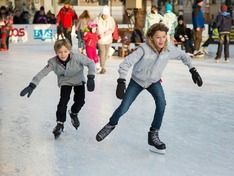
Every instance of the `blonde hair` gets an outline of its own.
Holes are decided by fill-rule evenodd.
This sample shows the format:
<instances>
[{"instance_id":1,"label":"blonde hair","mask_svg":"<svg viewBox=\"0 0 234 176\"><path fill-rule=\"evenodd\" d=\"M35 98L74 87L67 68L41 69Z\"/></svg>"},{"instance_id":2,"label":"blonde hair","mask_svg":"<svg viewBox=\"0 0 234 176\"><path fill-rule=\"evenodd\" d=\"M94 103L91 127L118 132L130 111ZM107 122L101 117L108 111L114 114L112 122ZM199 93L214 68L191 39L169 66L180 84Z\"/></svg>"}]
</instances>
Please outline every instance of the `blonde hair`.
<instances>
[{"instance_id":1,"label":"blonde hair","mask_svg":"<svg viewBox=\"0 0 234 176\"><path fill-rule=\"evenodd\" d=\"M62 46L66 47L69 51L70 49L71 51L72 47L70 43L67 39L59 39L61 40L57 40L54 45L54 50L57 54L57 52L61 47L62 49Z\"/></svg>"}]
</instances>

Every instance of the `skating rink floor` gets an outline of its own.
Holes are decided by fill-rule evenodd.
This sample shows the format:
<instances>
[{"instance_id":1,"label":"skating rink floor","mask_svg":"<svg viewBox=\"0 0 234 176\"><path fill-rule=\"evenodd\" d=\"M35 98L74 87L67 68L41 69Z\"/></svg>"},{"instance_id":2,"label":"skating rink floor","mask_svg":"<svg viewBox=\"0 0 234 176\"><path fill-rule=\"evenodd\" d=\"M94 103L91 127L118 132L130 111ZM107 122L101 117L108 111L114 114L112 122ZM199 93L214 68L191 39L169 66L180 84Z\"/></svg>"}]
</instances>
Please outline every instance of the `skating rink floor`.
<instances>
[{"instance_id":1,"label":"skating rink floor","mask_svg":"<svg viewBox=\"0 0 234 176\"><path fill-rule=\"evenodd\" d=\"M59 91L55 74L51 73L43 79L30 98L18 96L21 90L28 85L34 75L46 65L48 59L54 55L52 43L41 45L12 45L9 52L0 52L0 69L3 73L0 77L0 176L233 176L234 172L234 59L230 63L215 63L214 59L217 45L210 45L208 49L209 53L204 59L193 59L193 64L198 70L204 81L203 87L198 87L193 83L187 67L180 61L174 60L170 61L162 76L167 105L160 133L161 140L166 143L167 147L166 155L162 155L150 152L147 142L147 133L152 120L155 106L153 99L147 91L143 91L132 105L127 113L121 118L118 127L103 141L98 143L95 138L97 132L107 123L109 118L120 102L115 96L116 80L118 76L118 65L124 59L113 57L107 61L107 73L103 75L96 75L96 88L94 92L86 92L86 103L79 115L81 125L77 131L72 127L69 115L65 124L65 130L58 140L54 140L52 130L56 124L55 113L59 98ZM233 45L230 46L231 56L234 58ZM68 108L70 108L72 101L72 96Z\"/></svg>"}]
</instances>

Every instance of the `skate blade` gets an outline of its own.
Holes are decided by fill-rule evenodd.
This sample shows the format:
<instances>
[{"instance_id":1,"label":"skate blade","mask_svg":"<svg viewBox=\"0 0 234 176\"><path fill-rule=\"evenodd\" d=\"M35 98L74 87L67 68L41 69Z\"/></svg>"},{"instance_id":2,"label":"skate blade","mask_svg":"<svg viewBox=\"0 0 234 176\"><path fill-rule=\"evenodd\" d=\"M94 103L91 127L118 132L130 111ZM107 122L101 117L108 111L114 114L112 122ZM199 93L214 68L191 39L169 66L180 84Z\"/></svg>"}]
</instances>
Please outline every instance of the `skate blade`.
<instances>
[{"instance_id":1,"label":"skate blade","mask_svg":"<svg viewBox=\"0 0 234 176\"><path fill-rule=\"evenodd\" d=\"M81 124L77 125L75 124L73 119L71 119L72 126L77 130L80 125Z\"/></svg>"},{"instance_id":2,"label":"skate blade","mask_svg":"<svg viewBox=\"0 0 234 176\"><path fill-rule=\"evenodd\" d=\"M57 139L58 139L61 134L61 133L57 134L54 134L54 138Z\"/></svg>"},{"instance_id":3,"label":"skate blade","mask_svg":"<svg viewBox=\"0 0 234 176\"><path fill-rule=\"evenodd\" d=\"M59 133L55 133L53 132L55 140L56 138L57 140L63 131Z\"/></svg>"},{"instance_id":4,"label":"skate blade","mask_svg":"<svg viewBox=\"0 0 234 176\"><path fill-rule=\"evenodd\" d=\"M157 149L156 148L152 146L152 147L149 148L149 149L151 152L164 155L166 153L166 149L161 150Z\"/></svg>"}]
</instances>

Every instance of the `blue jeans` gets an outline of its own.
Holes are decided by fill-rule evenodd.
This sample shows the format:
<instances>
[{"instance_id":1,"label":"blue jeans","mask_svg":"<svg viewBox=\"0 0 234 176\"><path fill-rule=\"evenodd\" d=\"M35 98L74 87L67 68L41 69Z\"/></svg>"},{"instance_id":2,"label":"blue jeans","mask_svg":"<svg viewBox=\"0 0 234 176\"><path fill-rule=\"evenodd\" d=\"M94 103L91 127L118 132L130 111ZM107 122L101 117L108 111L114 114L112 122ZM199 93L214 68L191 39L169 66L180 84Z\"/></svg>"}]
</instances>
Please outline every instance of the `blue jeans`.
<instances>
[{"instance_id":1,"label":"blue jeans","mask_svg":"<svg viewBox=\"0 0 234 176\"><path fill-rule=\"evenodd\" d=\"M161 126L162 121L165 109L166 103L164 92L160 81L153 83L147 88L146 89L153 97L155 101L156 108L155 109L154 117L153 121L151 125L152 128L155 129L159 130ZM139 94L144 88L142 87L133 80L131 79L126 91L123 99L120 105L115 111L111 117L109 123L112 125L117 125L120 118L123 114L127 112L130 106Z\"/></svg>"}]
</instances>

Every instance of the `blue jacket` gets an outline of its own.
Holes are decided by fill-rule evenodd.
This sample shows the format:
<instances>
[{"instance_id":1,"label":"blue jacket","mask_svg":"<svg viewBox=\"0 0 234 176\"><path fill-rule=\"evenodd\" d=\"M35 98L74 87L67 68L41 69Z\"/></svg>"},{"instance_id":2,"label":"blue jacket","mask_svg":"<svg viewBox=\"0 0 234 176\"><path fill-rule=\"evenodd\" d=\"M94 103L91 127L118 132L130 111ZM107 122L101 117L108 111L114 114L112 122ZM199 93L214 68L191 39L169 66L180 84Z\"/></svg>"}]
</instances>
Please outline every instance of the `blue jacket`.
<instances>
[{"instance_id":1,"label":"blue jacket","mask_svg":"<svg viewBox=\"0 0 234 176\"><path fill-rule=\"evenodd\" d=\"M193 4L192 19L194 29L199 28L203 28L206 26L204 25L205 21L204 16L200 6L196 4L194 6Z\"/></svg>"}]
</instances>

